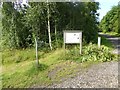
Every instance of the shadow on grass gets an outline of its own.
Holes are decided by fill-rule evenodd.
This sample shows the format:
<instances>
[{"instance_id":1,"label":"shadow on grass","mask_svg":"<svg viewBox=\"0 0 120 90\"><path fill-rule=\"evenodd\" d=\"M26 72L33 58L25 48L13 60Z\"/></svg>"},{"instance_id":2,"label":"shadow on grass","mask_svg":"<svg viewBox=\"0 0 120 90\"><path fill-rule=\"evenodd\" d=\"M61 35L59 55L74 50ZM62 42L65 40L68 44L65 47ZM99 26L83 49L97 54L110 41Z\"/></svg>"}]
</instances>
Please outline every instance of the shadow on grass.
<instances>
[{"instance_id":1,"label":"shadow on grass","mask_svg":"<svg viewBox=\"0 0 120 90\"><path fill-rule=\"evenodd\" d=\"M105 38L107 37L101 36L101 44L106 46L110 48L113 48L113 45L111 41L107 39Z\"/></svg>"},{"instance_id":2,"label":"shadow on grass","mask_svg":"<svg viewBox=\"0 0 120 90\"><path fill-rule=\"evenodd\" d=\"M109 34L100 34L98 35L102 37L101 43L103 43L101 44L111 48L117 48L118 47L119 49L118 44L120 43L119 40L120 34L111 35Z\"/></svg>"},{"instance_id":3,"label":"shadow on grass","mask_svg":"<svg viewBox=\"0 0 120 90\"><path fill-rule=\"evenodd\" d=\"M48 67L47 65L43 64L39 64L39 67L38 67L34 64L32 64L30 68L27 70L25 74L29 75L29 76L33 75L37 74L36 75L41 72L46 70Z\"/></svg>"}]
</instances>

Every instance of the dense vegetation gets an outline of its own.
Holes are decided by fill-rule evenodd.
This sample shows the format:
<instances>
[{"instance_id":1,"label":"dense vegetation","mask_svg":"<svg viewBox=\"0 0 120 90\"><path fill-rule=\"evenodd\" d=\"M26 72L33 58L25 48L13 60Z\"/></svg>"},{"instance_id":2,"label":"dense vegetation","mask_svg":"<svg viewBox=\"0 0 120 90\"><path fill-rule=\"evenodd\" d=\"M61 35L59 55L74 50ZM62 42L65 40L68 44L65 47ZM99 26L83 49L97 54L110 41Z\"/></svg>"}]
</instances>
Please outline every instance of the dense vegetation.
<instances>
[{"instance_id":1,"label":"dense vegetation","mask_svg":"<svg viewBox=\"0 0 120 90\"><path fill-rule=\"evenodd\" d=\"M0 76L2 81L3 88L20 88L45 86L55 83L59 82L68 78L69 77L73 77L79 72L83 73L86 68L94 63L107 62L105 61L117 60L117 56L111 53L112 48L111 50L112 44L102 36L102 45L99 49L96 44L92 44L97 41L98 31L98 24L97 20L99 15L97 11L99 8L99 3L95 2L68 2L51 3L43 2L30 2L28 6L24 5L23 7L20 3L12 2L4 2L2 6L2 25L0 22L0 29L2 32L2 44L3 48L2 53L2 66L3 72L0 72ZM62 48L63 42L63 30L82 30L83 34L83 44L82 53L83 54L79 55L79 45L66 45L66 51ZM37 39L39 47L38 54L38 59L40 62L39 67L35 68L35 51L34 47L35 41Z\"/></svg>"},{"instance_id":2,"label":"dense vegetation","mask_svg":"<svg viewBox=\"0 0 120 90\"><path fill-rule=\"evenodd\" d=\"M95 41L97 38L98 24L97 20L99 13L98 15L97 11L99 8L99 3L95 2L78 2L74 3L70 2L71 3L64 2L54 3L40 2L34 3L36 2L31 2L30 1L29 6L24 5L24 7L19 4L20 3L4 2L2 6L2 10L3 16L2 22L3 30L2 29L3 35L3 46L10 48L25 48L34 46L35 39L39 41L39 44L41 48L46 47L46 49L49 45L50 49L51 49L62 46L63 34L63 30L82 30L83 32L83 41L88 43L89 42L95 42Z\"/></svg>"},{"instance_id":3,"label":"dense vegetation","mask_svg":"<svg viewBox=\"0 0 120 90\"><path fill-rule=\"evenodd\" d=\"M119 19L120 15L119 17L120 13L119 15L120 11L120 6L119 5L117 6L113 6L111 10L104 16L100 23L100 27L101 31L106 32L115 32L119 34L120 34L120 26L119 21L120 23L120 17Z\"/></svg>"},{"instance_id":4,"label":"dense vegetation","mask_svg":"<svg viewBox=\"0 0 120 90\"><path fill-rule=\"evenodd\" d=\"M0 9L0 39L1 41L2 35L2 23L1 20L2 22L2 17L1 8ZM1 46L1 42L0 41L0 46ZM0 49L1 52L1 47Z\"/></svg>"}]
</instances>

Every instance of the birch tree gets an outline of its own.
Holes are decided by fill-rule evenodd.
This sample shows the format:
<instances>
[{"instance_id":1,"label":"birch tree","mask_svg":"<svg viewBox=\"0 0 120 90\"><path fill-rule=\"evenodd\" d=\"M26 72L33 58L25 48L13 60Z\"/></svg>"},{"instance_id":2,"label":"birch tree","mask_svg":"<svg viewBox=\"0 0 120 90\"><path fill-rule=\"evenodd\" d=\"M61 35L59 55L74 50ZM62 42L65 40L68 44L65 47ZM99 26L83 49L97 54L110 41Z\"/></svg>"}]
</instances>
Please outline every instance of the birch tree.
<instances>
[{"instance_id":1,"label":"birch tree","mask_svg":"<svg viewBox=\"0 0 120 90\"><path fill-rule=\"evenodd\" d=\"M48 0L47 1L47 11L48 23L47 21L48 25L48 30L49 42L50 49L52 50L52 48L51 37L50 24L50 11L49 4Z\"/></svg>"}]
</instances>

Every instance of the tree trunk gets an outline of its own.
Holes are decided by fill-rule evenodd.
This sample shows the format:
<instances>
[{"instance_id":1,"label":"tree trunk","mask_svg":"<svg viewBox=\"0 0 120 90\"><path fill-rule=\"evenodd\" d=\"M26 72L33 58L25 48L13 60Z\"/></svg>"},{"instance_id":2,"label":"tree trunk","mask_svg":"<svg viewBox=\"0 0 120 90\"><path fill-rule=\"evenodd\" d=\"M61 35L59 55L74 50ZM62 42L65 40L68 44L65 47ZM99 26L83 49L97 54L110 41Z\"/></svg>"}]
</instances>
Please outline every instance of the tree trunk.
<instances>
[{"instance_id":1,"label":"tree trunk","mask_svg":"<svg viewBox=\"0 0 120 90\"><path fill-rule=\"evenodd\" d=\"M48 30L49 40L49 44L51 51L52 49L51 39L50 28L50 15L49 4L47 2L47 7L48 11L47 9L48 19Z\"/></svg>"},{"instance_id":2,"label":"tree trunk","mask_svg":"<svg viewBox=\"0 0 120 90\"><path fill-rule=\"evenodd\" d=\"M57 47L58 47L57 36L57 30L56 19L55 22L55 39Z\"/></svg>"},{"instance_id":3,"label":"tree trunk","mask_svg":"<svg viewBox=\"0 0 120 90\"><path fill-rule=\"evenodd\" d=\"M38 56L38 45L37 41L37 37L36 35L35 39L36 51L36 66L39 67L39 63Z\"/></svg>"}]
</instances>

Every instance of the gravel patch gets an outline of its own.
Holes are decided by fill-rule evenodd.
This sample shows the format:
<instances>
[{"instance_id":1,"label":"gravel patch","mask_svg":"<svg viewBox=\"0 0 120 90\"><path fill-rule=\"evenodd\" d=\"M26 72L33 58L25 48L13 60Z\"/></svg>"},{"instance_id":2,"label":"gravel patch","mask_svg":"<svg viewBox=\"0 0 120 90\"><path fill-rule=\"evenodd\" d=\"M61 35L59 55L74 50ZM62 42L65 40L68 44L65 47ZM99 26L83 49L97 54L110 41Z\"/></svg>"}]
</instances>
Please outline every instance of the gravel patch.
<instances>
[{"instance_id":1,"label":"gravel patch","mask_svg":"<svg viewBox=\"0 0 120 90\"><path fill-rule=\"evenodd\" d=\"M99 65L94 65L85 72L82 74L77 76L77 77L69 79L59 84L54 84L50 86L46 87L49 88L118 88L118 62L104 62L106 63L97 64Z\"/></svg>"}]
</instances>

